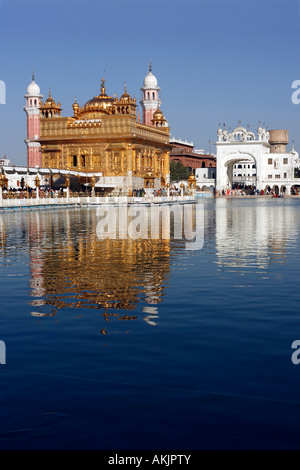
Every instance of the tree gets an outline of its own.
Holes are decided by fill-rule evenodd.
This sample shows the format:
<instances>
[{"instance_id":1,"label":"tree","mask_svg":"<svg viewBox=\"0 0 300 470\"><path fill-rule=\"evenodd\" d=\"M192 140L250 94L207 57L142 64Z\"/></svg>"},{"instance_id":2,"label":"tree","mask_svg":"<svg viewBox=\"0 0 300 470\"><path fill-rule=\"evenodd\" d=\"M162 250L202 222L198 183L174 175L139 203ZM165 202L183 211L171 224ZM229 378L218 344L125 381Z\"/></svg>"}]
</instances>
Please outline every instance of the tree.
<instances>
[{"instance_id":1,"label":"tree","mask_svg":"<svg viewBox=\"0 0 300 470\"><path fill-rule=\"evenodd\" d=\"M190 172L189 168L184 166L181 161L172 160L170 164L170 177L172 182L177 182L181 180L188 180L189 176L190 176Z\"/></svg>"}]
</instances>

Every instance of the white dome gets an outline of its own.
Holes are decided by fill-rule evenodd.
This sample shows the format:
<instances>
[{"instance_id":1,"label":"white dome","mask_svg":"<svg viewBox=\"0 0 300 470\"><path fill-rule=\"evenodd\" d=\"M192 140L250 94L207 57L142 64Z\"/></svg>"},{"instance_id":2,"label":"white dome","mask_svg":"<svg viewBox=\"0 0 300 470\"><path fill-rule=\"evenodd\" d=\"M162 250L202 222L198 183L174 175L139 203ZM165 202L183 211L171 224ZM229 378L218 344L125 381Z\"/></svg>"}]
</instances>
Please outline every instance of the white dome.
<instances>
[{"instance_id":1,"label":"white dome","mask_svg":"<svg viewBox=\"0 0 300 470\"><path fill-rule=\"evenodd\" d=\"M34 82L36 81L32 81L30 85L28 87L27 91L27 95L36 97L40 95L40 90L39 86Z\"/></svg>"},{"instance_id":2,"label":"white dome","mask_svg":"<svg viewBox=\"0 0 300 470\"><path fill-rule=\"evenodd\" d=\"M151 89L156 89L158 84L156 77L151 73L153 72L149 72L147 76L145 77L144 82L144 88Z\"/></svg>"}]
</instances>

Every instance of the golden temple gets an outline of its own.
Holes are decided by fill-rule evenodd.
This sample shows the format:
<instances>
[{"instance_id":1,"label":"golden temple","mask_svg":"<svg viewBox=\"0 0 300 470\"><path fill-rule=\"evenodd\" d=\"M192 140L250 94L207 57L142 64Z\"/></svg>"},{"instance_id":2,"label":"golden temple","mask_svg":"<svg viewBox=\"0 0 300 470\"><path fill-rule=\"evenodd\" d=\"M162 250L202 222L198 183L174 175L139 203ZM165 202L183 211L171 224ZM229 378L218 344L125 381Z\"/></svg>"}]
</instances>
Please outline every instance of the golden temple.
<instances>
[{"instance_id":1,"label":"golden temple","mask_svg":"<svg viewBox=\"0 0 300 470\"><path fill-rule=\"evenodd\" d=\"M73 171L79 172L91 178L96 175L96 188L110 186L120 191L128 192L144 188L157 189L165 187L169 182L169 174L170 128L158 104L151 120L151 125L139 122L136 99L131 97L127 90L126 83L124 92L120 98L109 96L106 91L105 79L101 79L101 93L91 99L82 107L75 101L73 105L73 117L61 117L61 104L53 99L50 91L48 99L43 103L40 99L40 136L38 140L41 147L41 154L42 168Z\"/></svg>"}]
</instances>

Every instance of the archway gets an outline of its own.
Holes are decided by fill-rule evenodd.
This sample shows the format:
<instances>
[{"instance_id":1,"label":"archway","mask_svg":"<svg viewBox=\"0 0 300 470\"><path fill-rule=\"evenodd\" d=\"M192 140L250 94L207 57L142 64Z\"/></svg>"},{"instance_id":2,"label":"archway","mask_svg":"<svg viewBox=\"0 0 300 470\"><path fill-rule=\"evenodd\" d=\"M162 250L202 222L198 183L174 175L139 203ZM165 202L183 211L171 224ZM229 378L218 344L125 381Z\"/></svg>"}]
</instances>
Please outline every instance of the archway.
<instances>
[{"instance_id":1,"label":"archway","mask_svg":"<svg viewBox=\"0 0 300 470\"><path fill-rule=\"evenodd\" d=\"M268 152L267 146L269 145L269 132L259 126L257 135L240 126L231 131L231 129L227 130L224 124L224 129L219 128L217 133L218 139L216 144L217 168L217 182L216 189L219 191L226 191L232 187L232 182L231 173L232 165L237 163L243 167L241 168L236 167L236 173L242 174L248 184L257 190L263 190L266 170L265 165L265 156Z\"/></svg>"},{"instance_id":2,"label":"archway","mask_svg":"<svg viewBox=\"0 0 300 470\"><path fill-rule=\"evenodd\" d=\"M285 185L282 185L280 189L280 192L283 194L285 194L287 189Z\"/></svg>"},{"instance_id":3,"label":"archway","mask_svg":"<svg viewBox=\"0 0 300 470\"><path fill-rule=\"evenodd\" d=\"M233 172L234 166L241 163L254 165L257 169L256 161L255 157L251 154L239 152L240 153L234 153L217 158L217 189L220 191L225 190L232 189L233 185ZM248 186L257 187L257 171L252 177L246 176L244 177L244 181L240 181L243 186Z\"/></svg>"},{"instance_id":4,"label":"archway","mask_svg":"<svg viewBox=\"0 0 300 470\"><path fill-rule=\"evenodd\" d=\"M297 195L298 197L300 190L300 185L293 185L291 188L291 194L293 195Z\"/></svg>"}]
</instances>

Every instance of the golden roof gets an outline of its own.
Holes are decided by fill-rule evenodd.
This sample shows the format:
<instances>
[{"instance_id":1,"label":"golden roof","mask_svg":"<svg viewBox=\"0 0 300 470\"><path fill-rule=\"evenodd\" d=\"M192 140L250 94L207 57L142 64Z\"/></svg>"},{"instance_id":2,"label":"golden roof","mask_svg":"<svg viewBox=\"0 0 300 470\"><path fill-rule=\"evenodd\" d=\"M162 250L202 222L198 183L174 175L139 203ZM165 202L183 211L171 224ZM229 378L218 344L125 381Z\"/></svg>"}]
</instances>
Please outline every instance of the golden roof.
<instances>
[{"instance_id":1,"label":"golden roof","mask_svg":"<svg viewBox=\"0 0 300 470\"><path fill-rule=\"evenodd\" d=\"M124 101L128 102L132 100L131 96L129 95L127 91L127 86L125 81L125 89L123 94L120 99L120 101Z\"/></svg>"},{"instance_id":2,"label":"golden roof","mask_svg":"<svg viewBox=\"0 0 300 470\"><path fill-rule=\"evenodd\" d=\"M114 100L114 98L107 95L105 85L105 81L104 77L101 81L101 94L93 98L86 103L83 108L82 111L98 110L105 110L108 106L112 106L111 105Z\"/></svg>"},{"instance_id":3,"label":"golden roof","mask_svg":"<svg viewBox=\"0 0 300 470\"><path fill-rule=\"evenodd\" d=\"M49 89L49 95L43 106L43 107L54 108L60 108L61 104L62 103L58 102L57 105L55 101L52 97L51 94L51 89Z\"/></svg>"},{"instance_id":4,"label":"golden roof","mask_svg":"<svg viewBox=\"0 0 300 470\"><path fill-rule=\"evenodd\" d=\"M46 100L44 104L49 106L56 105L55 101L54 100L51 95L51 91L49 88L49 96L47 100Z\"/></svg>"},{"instance_id":5,"label":"golden roof","mask_svg":"<svg viewBox=\"0 0 300 470\"><path fill-rule=\"evenodd\" d=\"M165 118L163 113L160 109L159 106L158 108L155 112L153 116L153 120L156 121L165 121Z\"/></svg>"},{"instance_id":6,"label":"golden roof","mask_svg":"<svg viewBox=\"0 0 300 470\"><path fill-rule=\"evenodd\" d=\"M78 103L77 104L77 100L75 97L75 101L73 105L72 104L73 109L79 109L80 107Z\"/></svg>"}]
</instances>

